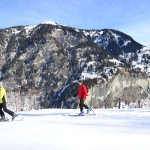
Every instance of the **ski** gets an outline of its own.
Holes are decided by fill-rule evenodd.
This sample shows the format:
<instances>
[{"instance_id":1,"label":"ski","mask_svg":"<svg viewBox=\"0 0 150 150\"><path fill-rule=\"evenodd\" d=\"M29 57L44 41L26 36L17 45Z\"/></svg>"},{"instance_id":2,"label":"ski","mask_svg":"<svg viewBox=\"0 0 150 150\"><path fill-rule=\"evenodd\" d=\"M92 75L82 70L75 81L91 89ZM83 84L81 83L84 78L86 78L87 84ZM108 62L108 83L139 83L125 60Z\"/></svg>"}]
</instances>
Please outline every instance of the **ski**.
<instances>
[{"instance_id":1,"label":"ski","mask_svg":"<svg viewBox=\"0 0 150 150\"><path fill-rule=\"evenodd\" d=\"M0 122L6 122L10 120L6 117L2 118L0 118Z\"/></svg>"},{"instance_id":2,"label":"ski","mask_svg":"<svg viewBox=\"0 0 150 150\"><path fill-rule=\"evenodd\" d=\"M6 122L19 121L23 121L25 119L23 118L16 118L18 119L11 120L7 120L3 121L5 120L0 121L1 122Z\"/></svg>"},{"instance_id":3,"label":"ski","mask_svg":"<svg viewBox=\"0 0 150 150\"><path fill-rule=\"evenodd\" d=\"M25 119L23 118L15 118L15 119L11 121L23 121Z\"/></svg>"},{"instance_id":4,"label":"ski","mask_svg":"<svg viewBox=\"0 0 150 150\"><path fill-rule=\"evenodd\" d=\"M92 109L95 107L91 106L90 110L86 113L82 114L84 115L77 114L71 115L70 116L78 117L82 116L81 117L90 115L96 115L95 111ZM94 112L91 114L90 113L90 112Z\"/></svg>"},{"instance_id":5,"label":"ski","mask_svg":"<svg viewBox=\"0 0 150 150\"><path fill-rule=\"evenodd\" d=\"M15 114L12 116L12 120L13 122L15 118L18 117L19 114Z\"/></svg>"},{"instance_id":6,"label":"ski","mask_svg":"<svg viewBox=\"0 0 150 150\"><path fill-rule=\"evenodd\" d=\"M0 122L9 122L9 118L8 120L0 120Z\"/></svg>"},{"instance_id":7,"label":"ski","mask_svg":"<svg viewBox=\"0 0 150 150\"><path fill-rule=\"evenodd\" d=\"M23 121L25 119L20 117L19 116L18 118L19 114L16 114L12 119L12 121Z\"/></svg>"},{"instance_id":8,"label":"ski","mask_svg":"<svg viewBox=\"0 0 150 150\"><path fill-rule=\"evenodd\" d=\"M25 119L21 117L18 117L18 114L17 116L11 119L7 118L5 120L0 118L0 122L4 122L17 121L23 121Z\"/></svg>"}]
</instances>

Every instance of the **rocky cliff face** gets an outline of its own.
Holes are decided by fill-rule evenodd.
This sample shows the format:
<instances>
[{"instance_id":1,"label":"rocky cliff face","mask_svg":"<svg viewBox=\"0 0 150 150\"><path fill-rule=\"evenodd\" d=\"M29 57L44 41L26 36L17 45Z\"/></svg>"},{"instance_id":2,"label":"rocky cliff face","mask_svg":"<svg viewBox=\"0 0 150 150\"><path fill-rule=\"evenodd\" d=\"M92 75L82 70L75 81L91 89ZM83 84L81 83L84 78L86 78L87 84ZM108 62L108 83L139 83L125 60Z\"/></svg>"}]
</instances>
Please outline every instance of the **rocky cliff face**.
<instances>
[{"instance_id":1,"label":"rocky cliff face","mask_svg":"<svg viewBox=\"0 0 150 150\"><path fill-rule=\"evenodd\" d=\"M124 92L128 86L124 87L116 86L120 91L120 95L115 92L113 86L118 83L117 77L118 71L125 70L132 71L138 68L141 69L141 74L144 70L136 64L136 61L147 67L150 63L149 59L149 50L140 44L136 42L130 37L118 31L105 29L106 30L82 30L60 25L56 23L44 23L39 25L29 26L18 26L0 30L0 57L1 55L0 64L0 77L4 84L8 92L9 101L17 110L24 109L55 107L61 107L63 102L63 107L70 107L70 100L75 92L76 90L76 85L72 84L72 81L78 80L80 77L86 79L88 86L97 89L100 82L108 82L106 85L110 87L105 89L106 94L102 100L119 98L123 97ZM143 93L146 92L147 84L144 84ZM98 92L96 90L93 94L100 99L101 96L95 95ZM121 85L128 79L122 78L124 81ZM134 71L134 75L138 73ZM138 89L135 84L135 89ZM146 73L149 72L148 68ZM116 80L112 79L116 78Z\"/></svg>"},{"instance_id":2,"label":"rocky cliff face","mask_svg":"<svg viewBox=\"0 0 150 150\"><path fill-rule=\"evenodd\" d=\"M144 77L140 75L137 77L130 76L128 72L121 72L115 76L107 82L101 83L103 82L98 83L97 85L92 87L89 92L90 92L91 97L88 97L89 101L90 99L89 103L98 108L100 107L107 108L119 107L119 103L120 103L120 107L144 107L145 105L145 103L141 100L144 99L147 97L147 91L149 84L147 77ZM142 103L139 102L142 101Z\"/></svg>"}]
</instances>

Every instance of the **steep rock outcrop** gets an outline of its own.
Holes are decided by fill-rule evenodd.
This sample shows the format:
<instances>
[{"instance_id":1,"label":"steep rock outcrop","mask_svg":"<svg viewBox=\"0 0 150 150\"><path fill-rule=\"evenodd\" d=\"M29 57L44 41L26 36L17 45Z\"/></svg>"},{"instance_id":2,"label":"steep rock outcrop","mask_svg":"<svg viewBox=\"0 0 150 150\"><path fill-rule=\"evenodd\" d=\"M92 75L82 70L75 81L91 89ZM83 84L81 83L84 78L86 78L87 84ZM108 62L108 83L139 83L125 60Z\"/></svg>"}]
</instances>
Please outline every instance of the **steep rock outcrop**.
<instances>
[{"instance_id":1,"label":"steep rock outcrop","mask_svg":"<svg viewBox=\"0 0 150 150\"><path fill-rule=\"evenodd\" d=\"M94 86L89 90L88 103L92 104L93 106L97 108L101 107L112 108L110 107L115 107L117 106L119 102L123 102L127 105L129 105L131 103L137 103L138 100L143 99L146 97L147 97L147 92L149 84L148 80L149 79L140 75L139 74L139 77L128 76L130 75L126 72L122 73L119 73L119 74L115 76L107 82L101 83L99 83L95 86Z\"/></svg>"}]
</instances>

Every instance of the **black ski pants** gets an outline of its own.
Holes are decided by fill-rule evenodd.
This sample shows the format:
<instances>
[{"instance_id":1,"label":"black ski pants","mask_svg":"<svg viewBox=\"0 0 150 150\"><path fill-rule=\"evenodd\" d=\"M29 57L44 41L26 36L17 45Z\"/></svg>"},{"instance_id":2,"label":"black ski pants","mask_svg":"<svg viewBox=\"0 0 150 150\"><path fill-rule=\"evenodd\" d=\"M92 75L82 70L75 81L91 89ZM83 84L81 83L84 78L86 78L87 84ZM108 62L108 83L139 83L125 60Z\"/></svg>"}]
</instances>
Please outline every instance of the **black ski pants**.
<instances>
[{"instance_id":1,"label":"black ski pants","mask_svg":"<svg viewBox=\"0 0 150 150\"><path fill-rule=\"evenodd\" d=\"M1 116L6 116L4 115L4 112L8 113L10 115L13 116L14 115L14 112L13 112L8 109L7 109L7 106L5 101L3 97L2 101L4 102L2 104L0 104L0 114ZM3 111L2 110L3 109ZM3 112L3 111L5 111Z\"/></svg>"},{"instance_id":2,"label":"black ski pants","mask_svg":"<svg viewBox=\"0 0 150 150\"><path fill-rule=\"evenodd\" d=\"M0 115L1 117L5 116L3 111L2 110L2 104L0 104Z\"/></svg>"},{"instance_id":3,"label":"black ski pants","mask_svg":"<svg viewBox=\"0 0 150 150\"><path fill-rule=\"evenodd\" d=\"M80 106L80 111L84 110L82 109L84 108L88 109L88 107L85 103L84 105L84 100L80 99L79 108Z\"/></svg>"}]
</instances>

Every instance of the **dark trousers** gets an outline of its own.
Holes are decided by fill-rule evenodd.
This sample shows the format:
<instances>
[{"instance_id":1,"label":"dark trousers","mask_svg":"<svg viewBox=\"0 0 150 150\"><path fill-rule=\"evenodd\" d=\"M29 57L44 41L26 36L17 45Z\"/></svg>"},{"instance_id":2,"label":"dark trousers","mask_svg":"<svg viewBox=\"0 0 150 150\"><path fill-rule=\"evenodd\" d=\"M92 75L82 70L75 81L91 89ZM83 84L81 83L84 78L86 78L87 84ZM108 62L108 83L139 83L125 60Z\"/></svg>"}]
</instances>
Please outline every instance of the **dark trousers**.
<instances>
[{"instance_id":1,"label":"dark trousers","mask_svg":"<svg viewBox=\"0 0 150 150\"><path fill-rule=\"evenodd\" d=\"M0 115L1 117L5 116L4 112L2 110L2 104L0 104Z\"/></svg>"},{"instance_id":2,"label":"dark trousers","mask_svg":"<svg viewBox=\"0 0 150 150\"><path fill-rule=\"evenodd\" d=\"M80 110L81 112L83 109L84 108L88 109L88 107L85 103L84 105L84 100L81 99L79 104Z\"/></svg>"},{"instance_id":3,"label":"dark trousers","mask_svg":"<svg viewBox=\"0 0 150 150\"><path fill-rule=\"evenodd\" d=\"M6 116L4 115L4 112L8 113L9 115L13 116L14 115L14 112L11 111L9 109L7 109L7 105L6 105L6 102L4 100L2 104L0 104L0 114L1 116ZM2 111L2 109L4 110ZM5 111L3 112L3 111Z\"/></svg>"}]
</instances>

